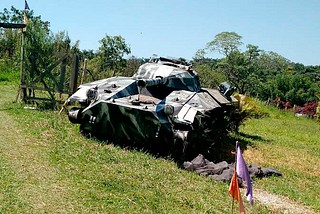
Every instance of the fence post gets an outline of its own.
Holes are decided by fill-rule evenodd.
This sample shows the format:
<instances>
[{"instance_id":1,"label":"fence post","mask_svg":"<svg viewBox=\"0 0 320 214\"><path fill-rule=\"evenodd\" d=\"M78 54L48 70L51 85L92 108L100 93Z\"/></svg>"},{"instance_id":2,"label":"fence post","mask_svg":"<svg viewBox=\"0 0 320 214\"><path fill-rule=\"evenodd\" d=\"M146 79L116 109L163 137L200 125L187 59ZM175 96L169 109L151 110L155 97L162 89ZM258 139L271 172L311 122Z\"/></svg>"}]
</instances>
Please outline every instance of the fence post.
<instances>
[{"instance_id":1,"label":"fence post","mask_svg":"<svg viewBox=\"0 0 320 214\"><path fill-rule=\"evenodd\" d=\"M60 66L61 72L60 80L59 89L62 93L63 90L64 82L65 78L66 68L67 62L67 58L63 60Z\"/></svg>"},{"instance_id":2,"label":"fence post","mask_svg":"<svg viewBox=\"0 0 320 214\"><path fill-rule=\"evenodd\" d=\"M78 55L74 54L72 58L73 59L72 62L71 72L70 83L70 91L71 93L75 93L77 89L77 81L78 75L79 63L79 59Z\"/></svg>"},{"instance_id":3,"label":"fence post","mask_svg":"<svg viewBox=\"0 0 320 214\"><path fill-rule=\"evenodd\" d=\"M25 31L21 30L21 57L20 74L20 86L21 86L25 84L25 79L24 68L23 64L24 66L24 32ZM20 97L23 101L25 99L26 93L26 88L22 88L20 87Z\"/></svg>"},{"instance_id":4,"label":"fence post","mask_svg":"<svg viewBox=\"0 0 320 214\"><path fill-rule=\"evenodd\" d=\"M85 77L85 73L87 68L87 63L88 59L84 59L84 68L83 69L81 83L80 83L82 86Z\"/></svg>"}]
</instances>

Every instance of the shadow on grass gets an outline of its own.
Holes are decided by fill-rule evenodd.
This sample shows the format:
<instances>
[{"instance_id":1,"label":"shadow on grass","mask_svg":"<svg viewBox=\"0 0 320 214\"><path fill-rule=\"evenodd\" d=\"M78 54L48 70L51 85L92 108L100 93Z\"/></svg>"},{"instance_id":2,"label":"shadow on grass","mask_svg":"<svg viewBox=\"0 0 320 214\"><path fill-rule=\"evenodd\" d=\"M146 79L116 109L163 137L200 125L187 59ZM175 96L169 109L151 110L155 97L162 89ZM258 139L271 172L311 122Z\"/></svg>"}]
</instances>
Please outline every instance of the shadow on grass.
<instances>
[{"instance_id":1,"label":"shadow on grass","mask_svg":"<svg viewBox=\"0 0 320 214\"><path fill-rule=\"evenodd\" d=\"M151 147L143 143L129 141L109 139L103 136L98 136L86 133L83 133L84 136L88 138L95 138L98 143L105 144L111 144L122 148L128 150L134 150L143 152L151 155L155 157L160 158L159 157L172 160L176 162L179 167L183 168L183 163L186 161L191 161L200 154L204 155L205 158L210 161L216 163L223 161L228 161L226 162L231 163L235 161L235 156L234 156L236 141L239 141L242 152L246 149L248 145L252 145L252 138L259 138L259 136L249 136L245 134L241 133L237 136L228 135L222 136L217 140L209 146L205 146L201 145L201 142L197 142L197 145L194 145L190 148L187 147L186 151L183 154L183 143L178 144L167 147L155 146ZM263 140L262 138L259 139Z\"/></svg>"},{"instance_id":2,"label":"shadow on grass","mask_svg":"<svg viewBox=\"0 0 320 214\"><path fill-rule=\"evenodd\" d=\"M251 139L252 140L264 142L269 142L260 136L256 135L252 135L240 132L239 135L245 138Z\"/></svg>"}]
</instances>

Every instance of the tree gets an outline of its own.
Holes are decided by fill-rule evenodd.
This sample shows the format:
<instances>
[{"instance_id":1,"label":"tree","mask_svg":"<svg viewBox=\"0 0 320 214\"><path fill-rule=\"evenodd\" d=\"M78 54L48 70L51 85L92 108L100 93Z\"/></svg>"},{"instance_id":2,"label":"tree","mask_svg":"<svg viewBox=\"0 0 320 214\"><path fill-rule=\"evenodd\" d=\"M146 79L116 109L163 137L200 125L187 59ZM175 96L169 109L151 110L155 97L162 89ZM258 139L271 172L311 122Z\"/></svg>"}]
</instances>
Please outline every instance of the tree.
<instances>
[{"instance_id":1,"label":"tree","mask_svg":"<svg viewBox=\"0 0 320 214\"><path fill-rule=\"evenodd\" d=\"M62 31L55 34L53 39L54 41L54 50L55 52L59 52L66 53L70 51L71 45L71 40L67 32L63 31Z\"/></svg>"},{"instance_id":2,"label":"tree","mask_svg":"<svg viewBox=\"0 0 320 214\"><path fill-rule=\"evenodd\" d=\"M243 44L241 41L241 36L234 32L223 32L216 35L214 40L208 43L207 44L206 49L210 51L217 51L221 54L226 55L224 56L229 57L230 53L235 52L233 51L238 51L238 47ZM198 54L202 54L204 53L200 51Z\"/></svg>"},{"instance_id":3,"label":"tree","mask_svg":"<svg viewBox=\"0 0 320 214\"><path fill-rule=\"evenodd\" d=\"M81 60L87 59L90 60L96 57L98 55L93 51L95 50L90 49L88 50L82 50L80 56Z\"/></svg>"},{"instance_id":4,"label":"tree","mask_svg":"<svg viewBox=\"0 0 320 214\"><path fill-rule=\"evenodd\" d=\"M211 88L218 88L219 84L226 81L225 75L222 73L214 70L210 65L211 64L196 64L194 67L198 74L200 78L200 83L202 87Z\"/></svg>"},{"instance_id":5,"label":"tree","mask_svg":"<svg viewBox=\"0 0 320 214\"><path fill-rule=\"evenodd\" d=\"M264 74L267 75L274 75L282 73L287 70L288 66L289 66L289 62L287 59L280 55L275 52L271 51L267 52L263 51L262 52L257 63L258 63L260 68L265 71Z\"/></svg>"},{"instance_id":6,"label":"tree","mask_svg":"<svg viewBox=\"0 0 320 214\"><path fill-rule=\"evenodd\" d=\"M112 76L116 75L116 71L118 71L126 66L126 60L123 58L125 54L130 54L131 50L129 46L125 43L125 39L120 36L110 36L106 35L106 36L98 42L102 45L99 48L98 55L100 59L101 64L100 69L100 71L105 70L103 71L110 70L113 72Z\"/></svg>"},{"instance_id":7,"label":"tree","mask_svg":"<svg viewBox=\"0 0 320 214\"><path fill-rule=\"evenodd\" d=\"M141 60L135 57L136 56L132 56L127 60L127 64L126 66L123 70L123 71L122 75L125 76L131 77L132 76L137 72L141 64Z\"/></svg>"},{"instance_id":8,"label":"tree","mask_svg":"<svg viewBox=\"0 0 320 214\"><path fill-rule=\"evenodd\" d=\"M293 72L298 74L305 73L306 70L304 65L300 63L294 63L293 68Z\"/></svg>"},{"instance_id":9,"label":"tree","mask_svg":"<svg viewBox=\"0 0 320 214\"><path fill-rule=\"evenodd\" d=\"M12 59L15 61L17 61L17 58L13 59L13 57L18 57L16 53L19 51L20 35L22 34L20 34L18 29L4 29L0 28L0 58L7 58ZM0 12L0 22L9 23L22 23L23 21L23 15L22 11L19 10L12 6L10 10L4 8L3 12ZM32 16L32 11L28 13L27 13L29 17Z\"/></svg>"},{"instance_id":10,"label":"tree","mask_svg":"<svg viewBox=\"0 0 320 214\"><path fill-rule=\"evenodd\" d=\"M236 87L241 94L248 93L252 95L256 93L256 87L260 82L257 73L259 69L257 62L258 57L260 51L257 46L252 45L248 45L246 51L242 53L237 50L232 51L226 58L222 59L218 65L218 69L225 74L228 82L232 85Z\"/></svg>"},{"instance_id":11,"label":"tree","mask_svg":"<svg viewBox=\"0 0 320 214\"><path fill-rule=\"evenodd\" d=\"M195 54L194 58L193 59L198 61L202 61L203 58L204 60L205 53L206 55L205 49L199 49Z\"/></svg>"},{"instance_id":12,"label":"tree","mask_svg":"<svg viewBox=\"0 0 320 214\"><path fill-rule=\"evenodd\" d=\"M204 61L205 50L212 51L217 51L225 56L225 58L221 59L217 65L218 72L224 73L227 80L230 84L234 86L238 89L239 93L248 93L255 94L255 86L259 85L260 82L257 74L259 69L258 63L258 59L261 50L259 50L258 46L250 45L252 44L247 45L247 50L244 52L240 52L239 46L243 44L241 40L241 36L234 32L223 32L216 35L214 40L208 43L207 44L205 49L199 49L196 54L194 60L198 61L202 64ZM202 76L208 76L207 74Z\"/></svg>"}]
</instances>

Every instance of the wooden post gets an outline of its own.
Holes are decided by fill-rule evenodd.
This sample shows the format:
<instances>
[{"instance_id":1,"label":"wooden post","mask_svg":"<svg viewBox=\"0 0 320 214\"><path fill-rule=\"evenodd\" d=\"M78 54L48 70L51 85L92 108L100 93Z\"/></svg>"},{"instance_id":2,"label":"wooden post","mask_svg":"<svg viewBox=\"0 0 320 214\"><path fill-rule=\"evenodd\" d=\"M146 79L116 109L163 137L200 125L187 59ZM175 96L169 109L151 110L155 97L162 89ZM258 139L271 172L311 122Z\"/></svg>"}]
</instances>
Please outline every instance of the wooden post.
<instances>
[{"instance_id":1,"label":"wooden post","mask_svg":"<svg viewBox=\"0 0 320 214\"><path fill-rule=\"evenodd\" d=\"M87 63L88 59L84 59L84 68L83 69L81 83L80 83L82 86L85 77L85 73L87 68Z\"/></svg>"},{"instance_id":2,"label":"wooden post","mask_svg":"<svg viewBox=\"0 0 320 214\"><path fill-rule=\"evenodd\" d=\"M60 67L61 71L60 82L59 87L59 89L62 93L64 84L66 70L67 60L67 58L63 60Z\"/></svg>"},{"instance_id":3,"label":"wooden post","mask_svg":"<svg viewBox=\"0 0 320 214\"><path fill-rule=\"evenodd\" d=\"M24 68L24 32L21 28L21 57L20 75L20 86L26 84L25 83L25 79ZM20 87L20 97L23 101L25 99L26 93L26 88L22 88Z\"/></svg>"},{"instance_id":4,"label":"wooden post","mask_svg":"<svg viewBox=\"0 0 320 214\"><path fill-rule=\"evenodd\" d=\"M72 65L71 69L70 86L70 93L75 93L77 89L77 81L79 65L79 59L78 55L74 54L76 55L73 55Z\"/></svg>"}]
</instances>

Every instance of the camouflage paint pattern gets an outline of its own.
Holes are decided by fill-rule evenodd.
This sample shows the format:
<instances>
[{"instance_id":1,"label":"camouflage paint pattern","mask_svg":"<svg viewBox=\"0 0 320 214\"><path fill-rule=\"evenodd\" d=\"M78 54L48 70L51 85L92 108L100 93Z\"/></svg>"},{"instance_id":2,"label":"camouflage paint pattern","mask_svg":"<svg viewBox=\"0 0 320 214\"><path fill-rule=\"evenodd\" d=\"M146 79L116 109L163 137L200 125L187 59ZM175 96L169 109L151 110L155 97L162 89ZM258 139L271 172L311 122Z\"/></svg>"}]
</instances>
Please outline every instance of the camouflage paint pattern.
<instances>
[{"instance_id":1,"label":"camouflage paint pattern","mask_svg":"<svg viewBox=\"0 0 320 214\"><path fill-rule=\"evenodd\" d=\"M157 144L169 144L177 140L187 142L189 133L196 133L195 127L199 127L194 123L201 123L201 119L210 111L222 112L227 108L226 106L235 101L233 97L226 97L217 90L213 89L201 89L198 75L191 65L183 64L178 61L162 58L151 60L151 61L142 65L133 77L114 77L80 85L77 92L68 99L67 103L71 106L76 102L80 107L70 110L69 115L70 121L76 123L80 123L83 130L94 133L107 136L112 139L127 140L134 142L141 142Z\"/></svg>"}]
</instances>

